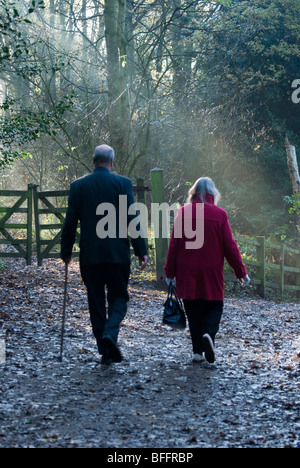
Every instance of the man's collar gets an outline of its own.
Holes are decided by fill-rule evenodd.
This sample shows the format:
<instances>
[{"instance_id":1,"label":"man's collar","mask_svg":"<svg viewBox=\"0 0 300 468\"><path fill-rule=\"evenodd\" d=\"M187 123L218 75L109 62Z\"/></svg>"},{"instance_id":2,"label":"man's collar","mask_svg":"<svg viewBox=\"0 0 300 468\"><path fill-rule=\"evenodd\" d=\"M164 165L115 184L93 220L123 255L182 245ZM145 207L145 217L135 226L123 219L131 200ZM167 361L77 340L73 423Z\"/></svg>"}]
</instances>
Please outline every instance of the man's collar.
<instances>
[{"instance_id":1,"label":"man's collar","mask_svg":"<svg viewBox=\"0 0 300 468\"><path fill-rule=\"evenodd\" d=\"M100 167L96 167L94 170L94 172L110 172L108 168L104 166L98 166Z\"/></svg>"}]
</instances>

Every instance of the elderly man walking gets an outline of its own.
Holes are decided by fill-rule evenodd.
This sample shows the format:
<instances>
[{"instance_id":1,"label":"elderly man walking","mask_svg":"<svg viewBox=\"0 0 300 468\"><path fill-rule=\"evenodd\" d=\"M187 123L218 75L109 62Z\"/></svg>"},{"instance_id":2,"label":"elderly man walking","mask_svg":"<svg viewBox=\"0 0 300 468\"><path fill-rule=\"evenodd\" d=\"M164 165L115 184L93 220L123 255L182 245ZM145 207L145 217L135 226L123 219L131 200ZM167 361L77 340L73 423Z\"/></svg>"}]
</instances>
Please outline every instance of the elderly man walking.
<instances>
[{"instance_id":1,"label":"elderly man walking","mask_svg":"<svg viewBox=\"0 0 300 468\"><path fill-rule=\"evenodd\" d=\"M130 245L127 235L129 223L138 215L128 215L128 208L134 204L133 186L131 180L122 176L112 173L113 164L115 156L113 149L106 145L96 147L93 158L94 169L93 173L75 181L71 184L68 208L61 241L61 257L65 263L69 263L71 259L73 246L75 242L77 225L80 220L80 264L81 274L87 290L90 315L93 332L97 342L99 352L102 356L102 363L108 365L114 362L121 362L123 358L118 345L118 337L121 323L126 315L129 298L128 291L128 285L130 273ZM147 246L141 230L139 235L132 239L132 243L135 255L139 258L141 269L145 268L148 260ZM125 195L127 212L120 214L120 199L124 200ZM106 218L110 213L115 215L114 219ZM112 232L111 226L115 227L115 232Z\"/></svg>"}]
</instances>

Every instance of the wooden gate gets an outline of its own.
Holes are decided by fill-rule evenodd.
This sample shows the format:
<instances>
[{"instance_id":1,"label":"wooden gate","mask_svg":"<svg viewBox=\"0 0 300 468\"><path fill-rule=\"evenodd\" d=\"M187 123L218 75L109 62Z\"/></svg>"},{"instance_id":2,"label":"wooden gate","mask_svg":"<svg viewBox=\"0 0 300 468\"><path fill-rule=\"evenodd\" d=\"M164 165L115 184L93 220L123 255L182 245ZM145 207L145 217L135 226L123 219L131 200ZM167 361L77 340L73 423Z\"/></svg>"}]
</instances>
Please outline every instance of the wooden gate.
<instances>
[{"instance_id":1,"label":"wooden gate","mask_svg":"<svg viewBox=\"0 0 300 468\"><path fill-rule=\"evenodd\" d=\"M41 266L44 259L49 258L60 258L60 242L67 209L67 201L69 194L69 190L55 191L50 191L38 192L37 187L34 187L33 195L36 233L36 248L38 265ZM76 245L72 256L78 256L78 249ZM76 242L79 240L79 230L78 232Z\"/></svg>"},{"instance_id":2,"label":"wooden gate","mask_svg":"<svg viewBox=\"0 0 300 468\"><path fill-rule=\"evenodd\" d=\"M0 206L0 245L5 245L5 251L0 251L0 257L11 258L22 258L26 259L28 265L31 265L32 257L32 207L33 185L30 184L27 191L0 191L0 198L4 201L2 202L11 206Z\"/></svg>"},{"instance_id":3,"label":"wooden gate","mask_svg":"<svg viewBox=\"0 0 300 468\"><path fill-rule=\"evenodd\" d=\"M36 240L36 248L38 265L41 266L44 259L49 258L60 258L60 244L63 227L67 210L69 190L55 191L46 191L40 192L37 190L38 186L33 186L33 199L35 220ZM145 202L145 192L150 190L148 187L144 187L144 180L140 178L134 188L138 201ZM79 257L80 224L78 227L76 241L73 251L73 257Z\"/></svg>"}]
</instances>

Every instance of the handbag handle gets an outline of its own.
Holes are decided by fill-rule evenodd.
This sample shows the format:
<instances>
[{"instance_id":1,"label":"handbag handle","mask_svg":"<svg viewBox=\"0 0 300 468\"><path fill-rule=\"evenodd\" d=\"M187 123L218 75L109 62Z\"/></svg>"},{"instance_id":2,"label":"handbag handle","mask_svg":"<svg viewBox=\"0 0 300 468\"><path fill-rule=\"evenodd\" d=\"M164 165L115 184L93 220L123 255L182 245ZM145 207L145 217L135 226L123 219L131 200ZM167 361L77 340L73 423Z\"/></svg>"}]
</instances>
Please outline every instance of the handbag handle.
<instances>
[{"instance_id":1,"label":"handbag handle","mask_svg":"<svg viewBox=\"0 0 300 468\"><path fill-rule=\"evenodd\" d=\"M175 298L180 305L183 310L183 305L181 299L178 298L176 288L174 285L171 284L169 285L168 298L172 298L172 297L174 293Z\"/></svg>"},{"instance_id":2,"label":"handbag handle","mask_svg":"<svg viewBox=\"0 0 300 468\"><path fill-rule=\"evenodd\" d=\"M173 293L173 286L170 282L170 284L168 288L168 299L172 297Z\"/></svg>"}]
</instances>

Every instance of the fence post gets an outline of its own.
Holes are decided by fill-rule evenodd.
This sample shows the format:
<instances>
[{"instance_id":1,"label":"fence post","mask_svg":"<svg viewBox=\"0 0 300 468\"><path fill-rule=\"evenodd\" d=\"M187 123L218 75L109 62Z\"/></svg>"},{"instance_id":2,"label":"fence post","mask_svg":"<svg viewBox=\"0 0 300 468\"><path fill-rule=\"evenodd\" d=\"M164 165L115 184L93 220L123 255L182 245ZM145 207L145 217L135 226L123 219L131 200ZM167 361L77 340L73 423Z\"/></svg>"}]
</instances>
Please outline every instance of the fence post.
<instances>
[{"instance_id":1,"label":"fence post","mask_svg":"<svg viewBox=\"0 0 300 468\"><path fill-rule=\"evenodd\" d=\"M38 195L37 188L38 190L38 185L34 185L33 188L33 193L34 211L35 221L36 241L36 246L37 256L38 266L41 266L42 264L41 246L40 231L39 210L38 199Z\"/></svg>"},{"instance_id":2,"label":"fence post","mask_svg":"<svg viewBox=\"0 0 300 468\"><path fill-rule=\"evenodd\" d=\"M144 187L144 179L138 178L137 181L137 189L138 187L137 195L137 199L138 203L142 203L145 204L146 200L145 192Z\"/></svg>"},{"instance_id":3,"label":"fence post","mask_svg":"<svg viewBox=\"0 0 300 468\"><path fill-rule=\"evenodd\" d=\"M280 271L281 275L280 280L280 287L281 293L283 296L284 292L284 286L285 270L284 272L285 264L285 244L282 244L281 247L281 259L280 266L281 270Z\"/></svg>"},{"instance_id":4,"label":"fence post","mask_svg":"<svg viewBox=\"0 0 300 468\"><path fill-rule=\"evenodd\" d=\"M163 219L163 216L167 216L166 210L159 210L159 221L158 226L154 225L155 247L156 275L157 282L163 285L165 276L164 269L164 265L166 260L168 249L168 238L163 236L163 226L168 226L168 220ZM152 197L152 203L160 205L165 202L164 179L163 170L156 168L151 171Z\"/></svg>"},{"instance_id":5,"label":"fence post","mask_svg":"<svg viewBox=\"0 0 300 468\"><path fill-rule=\"evenodd\" d=\"M27 265L31 265L32 263L32 244L33 222L33 184L28 184L27 203L27 247L26 252L27 250Z\"/></svg>"},{"instance_id":6,"label":"fence post","mask_svg":"<svg viewBox=\"0 0 300 468\"><path fill-rule=\"evenodd\" d=\"M257 251L257 260L260 264L260 265L257 269L256 276L259 281L260 279L260 284L258 284L257 289L258 294L263 298L265 298L265 289L266 277L265 256L265 237L263 236L258 236L257 239L259 243L259 247L258 245L256 249Z\"/></svg>"},{"instance_id":7,"label":"fence post","mask_svg":"<svg viewBox=\"0 0 300 468\"><path fill-rule=\"evenodd\" d=\"M296 256L296 268L298 268L299 270L298 274L297 272L296 275L296 286L298 286L300 288L300 251ZM298 298L300 298L300 291L297 291L296 293Z\"/></svg>"}]
</instances>

